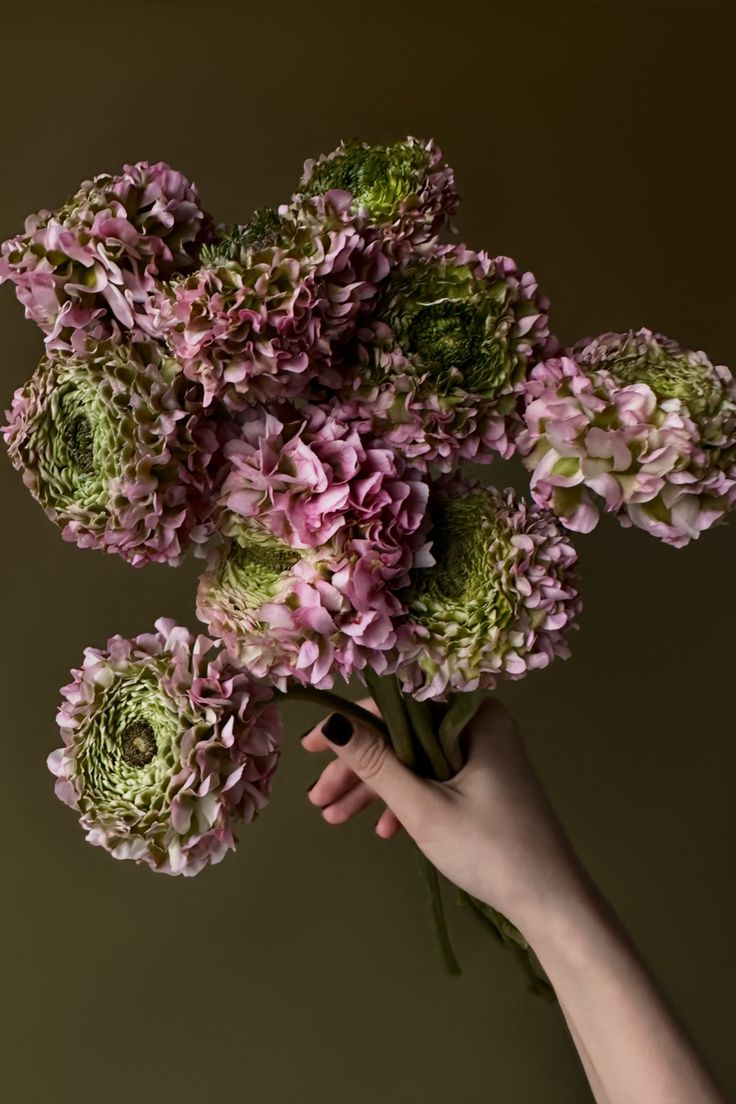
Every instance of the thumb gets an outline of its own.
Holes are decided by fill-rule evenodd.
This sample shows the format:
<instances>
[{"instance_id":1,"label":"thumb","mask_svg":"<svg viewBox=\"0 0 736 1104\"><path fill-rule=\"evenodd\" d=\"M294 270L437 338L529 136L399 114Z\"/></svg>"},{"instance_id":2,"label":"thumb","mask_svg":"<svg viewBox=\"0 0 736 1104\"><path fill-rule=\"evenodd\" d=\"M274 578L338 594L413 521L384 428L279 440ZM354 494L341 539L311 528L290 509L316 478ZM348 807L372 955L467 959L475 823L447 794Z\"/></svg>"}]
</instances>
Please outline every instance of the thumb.
<instances>
[{"instance_id":1,"label":"thumb","mask_svg":"<svg viewBox=\"0 0 736 1104\"><path fill-rule=\"evenodd\" d=\"M399 761L392 747L379 733L365 725L355 723L341 713L332 713L322 725L322 733L342 761L387 804L411 836L431 814L433 808L440 799L438 784L428 779L421 778Z\"/></svg>"}]
</instances>

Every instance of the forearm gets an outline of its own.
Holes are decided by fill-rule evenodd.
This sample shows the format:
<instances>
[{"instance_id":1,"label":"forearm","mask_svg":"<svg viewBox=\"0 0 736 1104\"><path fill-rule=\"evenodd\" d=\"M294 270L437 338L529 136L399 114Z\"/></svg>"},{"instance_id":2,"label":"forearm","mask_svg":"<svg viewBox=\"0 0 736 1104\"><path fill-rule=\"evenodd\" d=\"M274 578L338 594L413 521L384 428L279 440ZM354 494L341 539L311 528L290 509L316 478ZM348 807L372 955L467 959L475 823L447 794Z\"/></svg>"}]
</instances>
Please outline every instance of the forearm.
<instances>
[{"instance_id":1,"label":"forearm","mask_svg":"<svg viewBox=\"0 0 736 1104\"><path fill-rule=\"evenodd\" d=\"M619 1104L725 1104L725 1099L635 951L618 918L593 886L583 881L558 909L530 910L523 922L524 933L531 943L554 988L577 1037L576 1043L598 1101Z\"/></svg>"}]
</instances>

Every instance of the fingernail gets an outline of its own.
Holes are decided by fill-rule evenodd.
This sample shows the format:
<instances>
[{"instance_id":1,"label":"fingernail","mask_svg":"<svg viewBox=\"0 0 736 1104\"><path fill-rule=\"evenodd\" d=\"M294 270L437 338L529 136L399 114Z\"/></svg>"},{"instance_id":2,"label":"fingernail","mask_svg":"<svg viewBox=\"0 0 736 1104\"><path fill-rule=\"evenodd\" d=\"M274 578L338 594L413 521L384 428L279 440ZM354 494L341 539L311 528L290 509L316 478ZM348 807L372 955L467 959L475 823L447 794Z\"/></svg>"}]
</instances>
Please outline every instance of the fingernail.
<instances>
[{"instance_id":1,"label":"fingernail","mask_svg":"<svg viewBox=\"0 0 736 1104\"><path fill-rule=\"evenodd\" d=\"M353 726L349 719L340 713L332 713L322 727L322 734L332 743L338 746L343 746L348 743L353 733Z\"/></svg>"},{"instance_id":2,"label":"fingernail","mask_svg":"<svg viewBox=\"0 0 736 1104\"><path fill-rule=\"evenodd\" d=\"M307 793L311 792L311 791L319 780L321 776L321 775L317 777L307 789Z\"/></svg>"},{"instance_id":3,"label":"fingernail","mask_svg":"<svg viewBox=\"0 0 736 1104\"><path fill-rule=\"evenodd\" d=\"M315 725L311 725L299 735L298 740L300 742L314 729Z\"/></svg>"}]
</instances>

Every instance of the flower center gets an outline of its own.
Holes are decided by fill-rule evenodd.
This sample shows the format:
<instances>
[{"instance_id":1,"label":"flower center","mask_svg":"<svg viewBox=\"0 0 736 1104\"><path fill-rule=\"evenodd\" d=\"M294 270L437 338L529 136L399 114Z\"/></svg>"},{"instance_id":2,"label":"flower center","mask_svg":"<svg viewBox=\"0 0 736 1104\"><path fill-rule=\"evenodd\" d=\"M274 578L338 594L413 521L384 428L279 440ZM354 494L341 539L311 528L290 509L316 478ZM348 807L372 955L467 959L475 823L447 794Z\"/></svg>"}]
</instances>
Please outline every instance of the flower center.
<instances>
[{"instance_id":1,"label":"flower center","mask_svg":"<svg viewBox=\"0 0 736 1104\"><path fill-rule=\"evenodd\" d=\"M306 189L312 195L332 189L349 191L357 204L367 206L374 217L390 215L399 203L415 190L427 157L421 149L401 143L386 147L364 145L353 141L333 158L317 167Z\"/></svg>"},{"instance_id":2,"label":"flower center","mask_svg":"<svg viewBox=\"0 0 736 1104\"><path fill-rule=\"evenodd\" d=\"M481 365L485 332L482 318L470 303L459 300L447 299L421 306L412 316L407 329L407 351L417 354L433 366L438 382L446 378L453 368L463 372L464 382L468 385L470 380L482 376Z\"/></svg>"},{"instance_id":3,"label":"flower center","mask_svg":"<svg viewBox=\"0 0 736 1104\"><path fill-rule=\"evenodd\" d=\"M68 456L71 461L78 470L86 474L92 474L94 470L93 428L88 418L84 413L79 412L64 421L62 433Z\"/></svg>"},{"instance_id":4,"label":"flower center","mask_svg":"<svg viewBox=\"0 0 736 1104\"><path fill-rule=\"evenodd\" d=\"M619 356L607 366L614 376L623 383L640 383L648 385L661 400L678 399L685 403L693 415L713 412L723 399L723 386L708 364L692 360L686 356L680 357L659 356L649 357L636 354Z\"/></svg>"},{"instance_id":5,"label":"flower center","mask_svg":"<svg viewBox=\"0 0 736 1104\"><path fill-rule=\"evenodd\" d=\"M221 582L234 588L238 596L238 602L248 609L254 609L275 597L281 578L301 559L300 554L284 545L248 540L242 543L235 539L222 567Z\"/></svg>"},{"instance_id":6,"label":"flower center","mask_svg":"<svg viewBox=\"0 0 736 1104\"><path fill-rule=\"evenodd\" d=\"M128 723L123 730L121 735L122 755L125 762L134 767L142 767L150 763L157 751L157 744L153 728L149 722L142 720L135 720Z\"/></svg>"},{"instance_id":7,"label":"flower center","mask_svg":"<svg viewBox=\"0 0 736 1104\"><path fill-rule=\"evenodd\" d=\"M505 533L499 520L488 515L488 497L482 492L433 506L432 553L436 562L434 566L417 572L410 602L411 609L418 620L429 623L438 620L472 619L474 609L496 630L509 622L513 618L514 608L503 566L506 549Z\"/></svg>"},{"instance_id":8,"label":"flower center","mask_svg":"<svg viewBox=\"0 0 736 1104\"><path fill-rule=\"evenodd\" d=\"M203 247L201 255L204 264L221 264L233 261L245 263L245 254L256 252L278 244L283 228L282 219L274 207L262 207L254 212L247 224L232 226L214 243Z\"/></svg>"}]
</instances>

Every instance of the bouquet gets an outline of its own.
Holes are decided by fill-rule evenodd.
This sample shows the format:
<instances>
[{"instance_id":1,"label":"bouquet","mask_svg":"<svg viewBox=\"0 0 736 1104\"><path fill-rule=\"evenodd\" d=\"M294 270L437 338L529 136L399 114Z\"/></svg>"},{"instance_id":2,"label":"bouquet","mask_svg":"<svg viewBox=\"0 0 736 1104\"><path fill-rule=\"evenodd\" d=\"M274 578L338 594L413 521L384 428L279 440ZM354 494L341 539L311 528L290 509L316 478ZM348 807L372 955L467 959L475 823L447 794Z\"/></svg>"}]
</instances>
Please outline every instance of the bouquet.
<instances>
[{"instance_id":1,"label":"bouquet","mask_svg":"<svg viewBox=\"0 0 736 1104\"><path fill-rule=\"evenodd\" d=\"M461 733L488 690L566 656L581 607L572 532L587 533L605 512L678 548L722 520L736 502L736 384L728 369L648 329L603 334L565 349L549 330L548 301L533 276L510 259L450 241L458 200L453 173L435 142L410 137L382 147L353 140L307 163L290 199L234 225L216 225L191 182L166 164L139 163L85 182L60 208L28 217L24 232L1 246L0 271L44 336L45 354L28 384L16 390L3 432L11 461L65 540L120 556L131 565L177 564L189 553L203 560L195 607L207 633L196 635L165 617L133 640L112 635L104 648L89 647L61 693L59 746L47 759L59 798L77 811L88 841L159 872L192 876L236 847L236 833L268 804L284 740L277 704L288 696L318 700L377 728L407 766L425 776L447 781L463 766ZM535 992L550 991L524 936L491 907L458 890L458 900L522 962ZM467 464L491 464L491 474L517 452L530 474L530 500L469 476ZM449 972L460 972L450 944L438 874L419 852L442 958ZM380 719L333 693L337 677L364 683L380 709Z\"/></svg>"}]
</instances>

